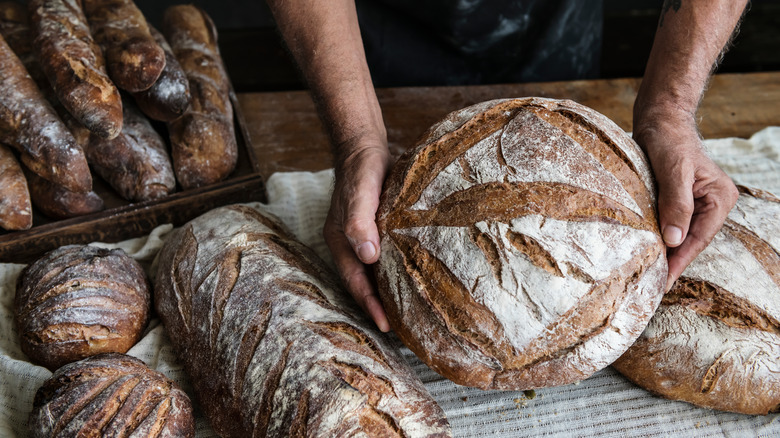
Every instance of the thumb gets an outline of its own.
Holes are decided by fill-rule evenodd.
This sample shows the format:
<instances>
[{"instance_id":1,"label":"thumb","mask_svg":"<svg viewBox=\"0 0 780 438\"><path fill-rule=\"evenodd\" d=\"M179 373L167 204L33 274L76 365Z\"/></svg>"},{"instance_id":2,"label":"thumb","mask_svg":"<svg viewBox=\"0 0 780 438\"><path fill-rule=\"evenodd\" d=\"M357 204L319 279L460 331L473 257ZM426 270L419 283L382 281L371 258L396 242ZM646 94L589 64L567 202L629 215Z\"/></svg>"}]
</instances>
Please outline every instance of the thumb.
<instances>
[{"instance_id":1,"label":"thumb","mask_svg":"<svg viewBox=\"0 0 780 438\"><path fill-rule=\"evenodd\" d=\"M684 241L687 235L694 210L694 202L692 184L687 183L687 178L670 178L668 177L659 182L658 206L659 214L659 224L662 236L665 243L668 247L677 247Z\"/></svg>"}]
</instances>

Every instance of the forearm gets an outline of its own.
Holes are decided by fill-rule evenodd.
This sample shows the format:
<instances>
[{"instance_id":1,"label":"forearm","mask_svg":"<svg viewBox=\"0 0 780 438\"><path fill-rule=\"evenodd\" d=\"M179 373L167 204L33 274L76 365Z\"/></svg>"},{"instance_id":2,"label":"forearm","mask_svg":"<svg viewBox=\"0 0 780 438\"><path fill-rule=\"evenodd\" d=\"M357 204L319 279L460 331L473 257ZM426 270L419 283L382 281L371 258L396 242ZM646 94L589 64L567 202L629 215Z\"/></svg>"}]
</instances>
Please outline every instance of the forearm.
<instances>
[{"instance_id":1,"label":"forearm","mask_svg":"<svg viewBox=\"0 0 780 438\"><path fill-rule=\"evenodd\" d=\"M379 147L386 147L386 134L381 113L365 58L354 2L350 0L331 0L327 2L312 0L267 0L270 6L284 39L307 80L321 116L335 149L337 163L341 162L358 148L367 143L374 144Z\"/></svg>"},{"instance_id":2,"label":"forearm","mask_svg":"<svg viewBox=\"0 0 780 438\"><path fill-rule=\"evenodd\" d=\"M650 56L634 108L634 130L640 134L643 129L652 128L652 123L660 118L678 119L682 117L691 123L712 70L730 38L744 10L747 0L666 0L664 6Z\"/></svg>"}]
</instances>

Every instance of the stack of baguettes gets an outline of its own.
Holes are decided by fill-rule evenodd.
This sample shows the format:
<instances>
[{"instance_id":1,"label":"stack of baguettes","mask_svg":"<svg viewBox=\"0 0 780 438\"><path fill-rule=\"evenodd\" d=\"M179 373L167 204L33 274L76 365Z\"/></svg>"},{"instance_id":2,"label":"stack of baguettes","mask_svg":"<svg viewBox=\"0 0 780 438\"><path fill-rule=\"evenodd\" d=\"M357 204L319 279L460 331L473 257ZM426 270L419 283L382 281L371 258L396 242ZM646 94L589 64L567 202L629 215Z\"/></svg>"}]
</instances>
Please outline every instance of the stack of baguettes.
<instances>
[{"instance_id":1,"label":"stack of baguettes","mask_svg":"<svg viewBox=\"0 0 780 438\"><path fill-rule=\"evenodd\" d=\"M165 13L161 34L151 27L131 0L31 0L26 7L14 2L0 2L0 109L0 227L14 231L32 227L32 204L49 217L57 219L87 214L103 209L103 200L92 189L92 171L104 179L122 197L132 202L160 199L175 190L177 181L183 190L210 184L226 178L235 167L237 156L229 81L218 50L216 29L205 12L192 5L171 6ZM157 132L148 118L167 123L171 154L163 137Z\"/></svg>"}]
</instances>

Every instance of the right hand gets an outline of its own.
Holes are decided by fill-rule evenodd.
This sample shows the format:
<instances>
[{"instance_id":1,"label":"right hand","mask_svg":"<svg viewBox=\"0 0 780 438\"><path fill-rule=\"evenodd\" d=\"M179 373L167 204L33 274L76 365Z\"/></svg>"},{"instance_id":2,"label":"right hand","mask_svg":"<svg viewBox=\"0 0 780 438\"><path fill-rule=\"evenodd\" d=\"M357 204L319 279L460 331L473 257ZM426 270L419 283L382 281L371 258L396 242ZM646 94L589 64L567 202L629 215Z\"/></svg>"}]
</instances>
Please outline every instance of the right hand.
<instances>
[{"instance_id":1,"label":"right hand","mask_svg":"<svg viewBox=\"0 0 780 438\"><path fill-rule=\"evenodd\" d=\"M334 191L331 200L331 206L324 226L323 235L336 264L340 276L349 292L360 306L373 320L381 331L388 332L390 328L388 320L377 294L375 285L368 265L376 262L379 257L379 236L375 220L383 184L391 162L386 140L366 141L355 147L348 148L352 151L337 159Z\"/></svg>"}]
</instances>

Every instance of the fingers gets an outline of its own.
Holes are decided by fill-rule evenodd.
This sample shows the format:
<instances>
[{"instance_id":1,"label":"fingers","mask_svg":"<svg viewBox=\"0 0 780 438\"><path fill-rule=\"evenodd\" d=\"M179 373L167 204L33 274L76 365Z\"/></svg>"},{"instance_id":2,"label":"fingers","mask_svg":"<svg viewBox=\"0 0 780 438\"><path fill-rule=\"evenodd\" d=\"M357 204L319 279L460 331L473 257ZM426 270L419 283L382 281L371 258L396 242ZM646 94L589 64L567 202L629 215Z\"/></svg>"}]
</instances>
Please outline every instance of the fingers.
<instances>
[{"instance_id":1,"label":"fingers","mask_svg":"<svg viewBox=\"0 0 780 438\"><path fill-rule=\"evenodd\" d=\"M359 305L371 318L382 332L386 332L390 330L389 322L381 304L376 295L367 266L359 260L331 213L329 213L324 232L325 239L333 256L340 275L348 291Z\"/></svg>"},{"instance_id":2,"label":"fingers","mask_svg":"<svg viewBox=\"0 0 780 438\"><path fill-rule=\"evenodd\" d=\"M659 188L658 200L659 224L662 236L666 245L670 247L678 247L686 239L694 210L694 200L692 192L694 173L682 169L666 177L657 177Z\"/></svg>"}]
</instances>

